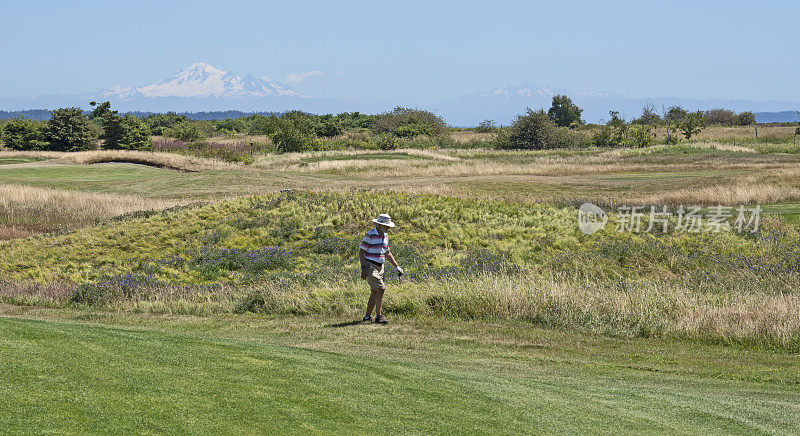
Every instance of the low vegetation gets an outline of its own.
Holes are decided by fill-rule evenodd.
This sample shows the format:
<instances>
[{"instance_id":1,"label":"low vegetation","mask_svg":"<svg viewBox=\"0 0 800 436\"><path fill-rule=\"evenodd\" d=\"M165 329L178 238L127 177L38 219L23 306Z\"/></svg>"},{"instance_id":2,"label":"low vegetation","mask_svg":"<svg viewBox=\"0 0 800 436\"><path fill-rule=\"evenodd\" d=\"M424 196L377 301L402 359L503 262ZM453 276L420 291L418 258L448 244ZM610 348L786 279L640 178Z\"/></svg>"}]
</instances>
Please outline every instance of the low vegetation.
<instances>
[{"instance_id":1,"label":"low vegetation","mask_svg":"<svg viewBox=\"0 0 800 436\"><path fill-rule=\"evenodd\" d=\"M576 228L574 209L452 199L437 196L370 194L320 194L292 192L216 203L212 205L146 213L65 234L4 242L0 269L5 279L29 285L6 286L5 301L26 302L48 301L55 305L85 304L140 311L181 313L260 312L275 314L354 314L363 303L357 276L356 247L365 222L379 210L389 210L402 226L393 238L393 251L408 272L405 280L389 279L394 289L385 306L389 313L413 316L435 315L464 319L516 319L537 324L627 336L682 337L728 343L743 343L795 351L800 342L798 249L800 242L797 230L775 219L766 221L758 233L691 234L687 233L647 234L618 233L612 229L586 236ZM66 283L60 295L52 296L51 283Z\"/></svg>"},{"instance_id":2,"label":"low vegetation","mask_svg":"<svg viewBox=\"0 0 800 436\"><path fill-rule=\"evenodd\" d=\"M162 201L132 196L61 190L20 185L2 184L0 190L0 239L8 239L1 236L3 232L8 236L19 234L26 235L25 230L40 232L49 232L72 229L78 227L96 224L114 217L135 212L164 209L175 205L176 201Z\"/></svg>"}]
</instances>

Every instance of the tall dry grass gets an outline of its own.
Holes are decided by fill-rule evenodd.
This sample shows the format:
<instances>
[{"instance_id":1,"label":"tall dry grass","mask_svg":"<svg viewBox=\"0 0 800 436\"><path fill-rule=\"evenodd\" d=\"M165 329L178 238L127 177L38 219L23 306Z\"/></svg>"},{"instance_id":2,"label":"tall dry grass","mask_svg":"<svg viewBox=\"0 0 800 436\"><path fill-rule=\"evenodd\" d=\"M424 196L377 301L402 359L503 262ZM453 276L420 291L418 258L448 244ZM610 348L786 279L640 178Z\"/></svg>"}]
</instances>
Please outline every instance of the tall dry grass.
<instances>
[{"instance_id":1,"label":"tall dry grass","mask_svg":"<svg viewBox=\"0 0 800 436\"><path fill-rule=\"evenodd\" d=\"M459 131L450 133L450 138L459 144L463 144L468 145L483 142L487 143L495 140L497 135L496 133L489 132L483 133L471 131Z\"/></svg>"},{"instance_id":2,"label":"tall dry grass","mask_svg":"<svg viewBox=\"0 0 800 436\"><path fill-rule=\"evenodd\" d=\"M384 311L393 316L417 316L464 320L503 321L512 320L551 327L571 329L612 336L677 338L729 344L743 344L800 353L800 293L770 293L743 281L737 289L720 293L699 291L700 286L673 281L644 280L624 283L602 283L523 274L519 275L484 274L456 279L393 284L384 301ZM221 288L211 293L173 286L139 292L125 300L115 300L108 303L108 308L141 312L202 315L216 313L249 311L273 315L348 314L355 316L362 311L364 302L362 283L345 282L324 284L309 287L287 284L264 284L241 288ZM66 285L63 291L56 286L8 284L0 287L0 300L42 301L57 305L69 304L69 294L75 285Z\"/></svg>"},{"instance_id":3,"label":"tall dry grass","mask_svg":"<svg viewBox=\"0 0 800 436\"><path fill-rule=\"evenodd\" d=\"M27 236L31 233L67 229L99 222L103 220L128 213L149 210L161 210L182 203L174 201L147 199L134 196L52 189L20 185L6 184L0 186L0 221L4 226L6 236ZM21 230L14 233L15 228Z\"/></svg>"},{"instance_id":4,"label":"tall dry grass","mask_svg":"<svg viewBox=\"0 0 800 436\"><path fill-rule=\"evenodd\" d=\"M792 187L761 183L737 183L730 185L720 185L683 189L639 197L639 204L698 205L709 205L760 204L787 201L800 200L800 189Z\"/></svg>"},{"instance_id":5,"label":"tall dry grass","mask_svg":"<svg viewBox=\"0 0 800 436\"><path fill-rule=\"evenodd\" d=\"M220 160L170 153L158 153L137 151L115 150L99 150L92 151L70 153L61 159L70 162L80 164L89 164L113 162L130 163L147 165L183 171L196 171L220 169L230 169L242 166Z\"/></svg>"},{"instance_id":6,"label":"tall dry grass","mask_svg":"<svg viewBox=\"0 0 800 436\"><path fill-rule=\"evenodd\" d=\"M256 157L255 167L259 167L275 169L288 169L292 170L301 169L305 171L328 171L332 169L351 168L362 168L388 161L394 166L411 165L423 165L428 164L432 161L437 162L456 162L462 160L458 157L431 150L409 149L399 149L395 150L341 150L294 153L288 153L280 155L262 156ZM303 163L310 159L352 157L367 157L371 155L387 155L397 155L399 159L371 159L335 160ZM402 159L403 155L424 158L419 160Z\"/></svg>"},{"instance_id":7,"label":"tall dry grass","mask_svg":"<svg viewBox=\"0 0 800 436\"><path fill-rule=\"evenodd\" d=\"M241 168L242 165L227 162L215 159L210 159L171 153L159 153L139 151L119 150L91 150L93 151L73 152L24 151L6 151L0 152L0 157L28 157L45 159L45 161L18 165L35 166L55 164L89 164L114 162L139 164L183 171L197 171L221 169L230 169Z\"/></svg>"}]
</instances>

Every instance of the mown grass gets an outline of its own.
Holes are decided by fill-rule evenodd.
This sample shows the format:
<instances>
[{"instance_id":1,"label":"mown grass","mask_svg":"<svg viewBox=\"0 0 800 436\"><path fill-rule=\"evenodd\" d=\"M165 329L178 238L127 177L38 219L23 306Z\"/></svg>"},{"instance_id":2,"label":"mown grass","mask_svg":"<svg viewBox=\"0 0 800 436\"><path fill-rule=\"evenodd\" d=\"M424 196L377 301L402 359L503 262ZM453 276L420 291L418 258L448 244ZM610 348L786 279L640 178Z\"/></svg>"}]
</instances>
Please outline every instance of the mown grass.
<instances>
[{"instance_id":1,"label":"mown grass","mask_svg":"<svg viewBox=\"0 0 800 436\"><path fill-rule=\"evenodd\" d=\"M700 432L712 434L792 433L800 423L799 411L786 405L798 403L796 357L657 341L601 339L507 323L502 325L475 323L444 324L435 319L408 321L385 328L318 318L268 319L213 319L124 317L62 312L45 314L51 321L0 318L0 358L4 363L0 386L5 404L0 410L0 426L11 433L250 432L280 433L293 432L331 433L377 431L436 434L518 433ZM13 310L17 316L38 316ZM746 360L747 366L734 364Z\"/></svg>"},{"instance_id":2,"label":"mown grass","mask_svg":"<svg viewBox=\"0 0 800 436\"><path fill-rule=\"evenodd\" d=\"M35 162L39 161L44 160L43 158L31 157L20 156L16 157L4 157L0 158L0 165L27 163Z\"/></svg>"}]
</instances>

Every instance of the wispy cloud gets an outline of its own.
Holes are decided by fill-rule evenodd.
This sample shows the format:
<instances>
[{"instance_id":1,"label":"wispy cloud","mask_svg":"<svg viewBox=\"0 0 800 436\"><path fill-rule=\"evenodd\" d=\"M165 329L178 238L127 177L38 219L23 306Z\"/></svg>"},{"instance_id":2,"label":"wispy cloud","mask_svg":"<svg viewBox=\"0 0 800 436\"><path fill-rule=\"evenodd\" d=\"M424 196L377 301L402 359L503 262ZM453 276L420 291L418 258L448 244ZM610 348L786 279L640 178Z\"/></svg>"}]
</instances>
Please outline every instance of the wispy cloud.
<instances>
[{"instance_id":1,"label":"wispy cloud","mask_svg":"<svg viewBox=\"0 0 800 436\"><path fill-rule=\"evenodd\" d=\"M308 71L296 73L292 73L288 74L285 80L286 83L299 83L310 77L319 76L325 74L321 71L317 70Z\"/></svg>"}]
</instances>

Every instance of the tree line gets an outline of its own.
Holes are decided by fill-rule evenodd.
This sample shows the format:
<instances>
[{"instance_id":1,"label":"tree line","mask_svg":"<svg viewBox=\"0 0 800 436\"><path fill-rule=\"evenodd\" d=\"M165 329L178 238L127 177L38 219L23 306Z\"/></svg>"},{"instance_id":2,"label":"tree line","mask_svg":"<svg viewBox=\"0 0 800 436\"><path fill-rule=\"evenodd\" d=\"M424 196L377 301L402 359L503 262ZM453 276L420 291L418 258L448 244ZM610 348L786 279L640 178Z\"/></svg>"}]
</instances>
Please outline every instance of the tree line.
<instances>
[{"instance_id":1,"label":"tree line","mask_svg":"<svg viewBox=\"0 0 800 436\"><path fill-rule=\"evenodd\" d=\"M316 115L298 111L258 114L218 120L192 121L186 115L172 112L136 116L129 113L120 115L108 102L91 102L92 111L86 114L79 108L63 108L50 111L50 120L40 121L15 117L3 123L0 134L5 147L17 150L77 151L95 149L153 150L152 136L161 136L201 147L206 139L216 136L248 135L269 137L276 152L295 152L333 148L362 148L391 149L409 145L409 140L422 144L444 146L451 130L442 118L429 111L401 107L376 115L363 114L358 112ZM665 143L677 143L682 137L689 141L709 125L748 125L756 123L754 114L749 111L738 113L724 109L691 112L677 106L661 109L660 113L651 105L645 106L640 116L630 121L623 119L617 111L609 111L609 120L599 126L587 125L581 118L583 110L565 95L554 95L549 110L528 108L508 127L499 127L489 119L482 122L474 131L496 133L488 145L498 148L522 149L563 148L590 146L609 147L642 147L654 142L657 128L665 129ZM579 132L589 127L595 132L590 136ZM416 138L427 138L425 143Z\"/></svg>"}]
</instances>

